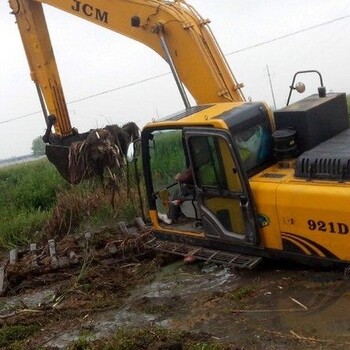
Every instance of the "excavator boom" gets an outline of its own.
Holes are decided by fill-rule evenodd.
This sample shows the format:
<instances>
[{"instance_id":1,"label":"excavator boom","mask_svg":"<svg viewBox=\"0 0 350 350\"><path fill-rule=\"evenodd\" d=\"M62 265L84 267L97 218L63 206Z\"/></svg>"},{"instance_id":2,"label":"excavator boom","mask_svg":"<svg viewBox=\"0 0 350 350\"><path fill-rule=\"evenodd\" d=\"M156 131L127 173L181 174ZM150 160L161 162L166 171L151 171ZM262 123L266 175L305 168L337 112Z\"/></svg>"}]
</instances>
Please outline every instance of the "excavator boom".
<instances>
[{"instance_id":1,"label":"excavator boom","mask_svg":"<svg viewBox=\"0 0 350 350\"><path fill-rule=\"evenodd\" d=\"M241 89L242 85L237 83L219 47L208 26L209 20L205 20L189 5L184 1L146 0L91 0L87 2L75 0L8 0L16 18L27 56L33 81L37 84L38 90L46 104L47 111L44 116L53 115L55 119L54 125L55 133L63 137L71 135L73 131L70 123L63 92L45 20L42 3L52 6L138 41L152 49L173 65L180 82L185 86L192 95L197 104L201 104L232 101L236 102L245 101Z\"/></svg>"}]
</instances>

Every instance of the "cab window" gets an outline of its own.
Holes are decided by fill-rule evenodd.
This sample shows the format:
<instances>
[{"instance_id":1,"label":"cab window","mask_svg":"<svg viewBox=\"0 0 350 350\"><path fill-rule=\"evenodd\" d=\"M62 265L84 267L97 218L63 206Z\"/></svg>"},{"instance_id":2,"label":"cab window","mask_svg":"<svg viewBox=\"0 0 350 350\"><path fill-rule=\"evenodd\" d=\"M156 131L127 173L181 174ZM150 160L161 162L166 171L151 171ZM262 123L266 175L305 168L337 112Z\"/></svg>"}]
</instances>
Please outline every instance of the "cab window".
<instances>
[{"instance_id":1,"label":"cab window","mask_svg":"<svg viewBox=\"0 0 350 350\"><path fill-rule=\"evenodd\" d=\"M272 141L269 130L265 124L261 123L247 128L239 132L234 135L234 139L238 149L244 169L247 171L249 171L257 168L263 164L271 158L272 150Z\"/></svg>"},{"instance_id":2,"label":"cab window","mask_svg":"<svg viewBox=\"0 0 350 350\"><path fill-rule=\"evenodd\" d=\"M193 162L194 171L197 185L201 187L214 187L222 189L227 189L227 183L223 165L219 142L217 136L192 136L189 140L190 151Z\"/></svg>"}]
</instances>

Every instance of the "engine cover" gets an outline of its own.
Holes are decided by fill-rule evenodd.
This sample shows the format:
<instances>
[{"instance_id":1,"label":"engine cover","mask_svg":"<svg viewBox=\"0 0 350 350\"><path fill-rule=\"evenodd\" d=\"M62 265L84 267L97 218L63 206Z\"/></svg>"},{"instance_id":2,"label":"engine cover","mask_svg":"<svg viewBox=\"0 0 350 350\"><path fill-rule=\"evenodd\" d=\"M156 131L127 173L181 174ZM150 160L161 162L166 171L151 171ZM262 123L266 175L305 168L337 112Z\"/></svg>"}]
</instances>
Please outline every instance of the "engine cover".
<instances>
[{"instance_id":1,"label":"engine cover","mask_svg":"<svg viewBox=\"0 0 350 350\"><path fill-rule=\"evenodd\" d=\"M295 176L298 177L310 179L319 179L343 181L350 179L350 129L346 129L346 130L333 137L310 150L305 152L298 157L297 160L295 172Z\"/></svg>"}]
</instances>

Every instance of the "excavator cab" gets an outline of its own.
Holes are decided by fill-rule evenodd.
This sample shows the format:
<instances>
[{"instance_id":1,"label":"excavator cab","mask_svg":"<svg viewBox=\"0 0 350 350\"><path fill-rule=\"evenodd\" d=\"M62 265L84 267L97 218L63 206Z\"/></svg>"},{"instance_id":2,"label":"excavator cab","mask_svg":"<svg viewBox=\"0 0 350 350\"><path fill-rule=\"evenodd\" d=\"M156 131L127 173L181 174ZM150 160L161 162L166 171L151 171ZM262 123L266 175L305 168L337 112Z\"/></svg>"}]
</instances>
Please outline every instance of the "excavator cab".
<instances>
[{"instance_id":1,"label":"excavator cab","mask_svg":"<svg viewBox=\"0 0 350 350\"><path fill-rule=\"evenodd\" d=\"M269 111L262 103L232 104L197 106L197 112L188 115L182 112L160 122L147 125L142 135L143 167L151 212L155 211L154 220L156 230L163 236L167 234L178 239L184 235L199 239L204 238L206 242L213 241L242 246L260 246L259 220L254 207L248 178L273 162L272 128ZM186 201L193 207L192 214L184 212L177 222L172 222L170 226L156 219L168 211L164 203L164 189L169 193L166 197L171 204L180 186L174 179L175 174L191 168L194 185L193 198Z\"/></svg>"}]
</instances>

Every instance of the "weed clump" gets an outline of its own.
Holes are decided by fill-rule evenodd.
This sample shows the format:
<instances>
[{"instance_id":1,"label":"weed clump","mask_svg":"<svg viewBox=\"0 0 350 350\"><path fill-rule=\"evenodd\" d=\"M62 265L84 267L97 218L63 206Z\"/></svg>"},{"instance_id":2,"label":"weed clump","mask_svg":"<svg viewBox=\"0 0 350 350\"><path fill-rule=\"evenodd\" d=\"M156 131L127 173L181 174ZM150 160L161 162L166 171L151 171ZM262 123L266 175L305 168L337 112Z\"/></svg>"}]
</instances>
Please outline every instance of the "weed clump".
<instances>
[{"instance_id":1,"label":"weed clump","mask_svg":"<svg viewBox=\"0 0 350 350\"><path fill-rule=\"evenodd\" d=\"M21 247L36 242L75 233L79 230L88 230L100 227L102 225L109 225L117 220L129 221L136 216L140 216L139 201L132 181L129 189L126 189L128 183L123 175L117 178L118 183L112 187L111 183L104 185L97 179L92 179L78 185L73 186L67 183L59 174L52 164L45 159L41 159L23 164L0 169L0 210L2 214L0 218L0 249L11 249L15 247Z\"/></svg>"},{"instance_id":2,"label":"weed clump","mask_svg":"<svg viewBox=\"0 0 350 350\"><path fill-rule=\"evenodd\" d=\"M9 326L2 328L0 328L0 347L2 348L9 345L25 339L29 337L39 330L41 326L37 325L11 325L13 326Z\"/></svg>"},{"instance_id":3,"label":"weed clump","mask_svg":"<svg viewBox=\"0 0 350 350\"><path fill-rule=\"evenodd\" d=\"M121 350L146 350L148 349L163 350L231 350L232 346L213 340L208 334L202 333L197 334L183 331L176 331L154 327L147 327L145 328L124 328L117 331L115 335L107 340L90 341L85 337L83 342L80 338L76 343L71 345L70 350L92 349L97 350L101 349L106 350L112 350L116 349Z\"/></svg>"}]
</instances>

